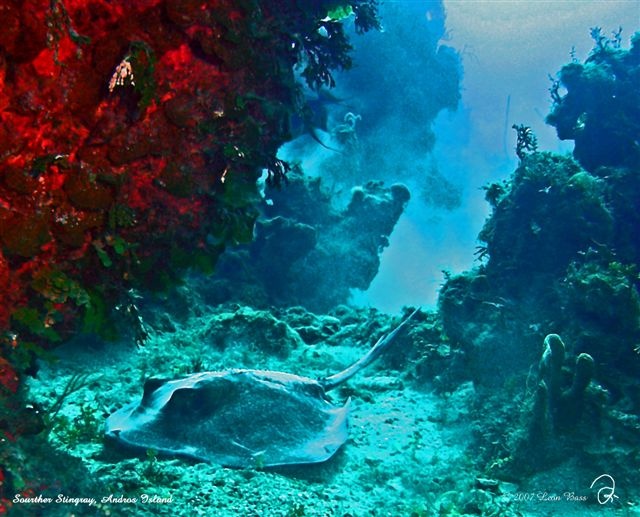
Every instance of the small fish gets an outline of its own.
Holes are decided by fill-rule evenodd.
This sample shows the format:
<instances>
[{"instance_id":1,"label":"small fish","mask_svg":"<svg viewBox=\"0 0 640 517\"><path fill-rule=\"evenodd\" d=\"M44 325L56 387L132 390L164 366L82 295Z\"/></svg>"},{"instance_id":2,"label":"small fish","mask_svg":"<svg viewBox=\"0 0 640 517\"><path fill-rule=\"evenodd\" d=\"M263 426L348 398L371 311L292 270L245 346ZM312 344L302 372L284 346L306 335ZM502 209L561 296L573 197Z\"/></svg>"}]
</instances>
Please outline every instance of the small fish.
<instances>
[{"instance_id":1,"label":"small fish","mask_svg":"<svg viewBox=\"0 0 640 517\"><path fill-rule=\"evenodd\" d=\"M302 108L299 112L293 115L290 120L290 131L293 140L303 135L307 134L321 146L329 150L340 153L342 152L324 143L318 134L318 129L328 133L329 106L340 104L344 102L325 89L319 89L313 97L311 94L306 94Z\"/></svg>"}]
</instances>

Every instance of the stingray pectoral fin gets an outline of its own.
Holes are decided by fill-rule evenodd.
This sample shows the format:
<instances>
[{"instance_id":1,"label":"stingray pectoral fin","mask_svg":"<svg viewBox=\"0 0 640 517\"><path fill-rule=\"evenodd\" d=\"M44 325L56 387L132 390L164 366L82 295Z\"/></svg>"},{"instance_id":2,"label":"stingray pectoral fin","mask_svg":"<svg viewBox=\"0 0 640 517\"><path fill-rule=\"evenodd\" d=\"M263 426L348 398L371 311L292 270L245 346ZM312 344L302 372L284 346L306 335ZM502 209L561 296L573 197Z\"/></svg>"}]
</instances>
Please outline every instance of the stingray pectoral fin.
<instances>
[{"instance_id":1,"label":"stingray pectoral fin","mask_svg":"<svg viewBox=\"0 0 640 517\"><path fill-rule=\"evenodd\" d=\"M349 398L343 407L335 408L330 411L332 417L320 436L311 442L309 442L305 448L306 463L317 463L326 461L332 457L337 451L348 439L348 417L351 403Z\"/></svg>"},{"instance_id":2,"label":"stingray pectoral fin","mask_svg":"<svg viewBox=\"0 0 640 517\"><path fill-rule=\"evenodd\" d=\"M329 426L327 430L329 436L334 436L335 438L334 442L338 446L332 451L334 452L343 444L348 440L348 418L351 406L351 398L349 397L343 407L334 410L336 417L333 421L331 426Z\"/></svg>"},{"instance_id":3,"label":"stingray pectoral fin","mask_svg":"<svg viewBox=\"0 0 640 517\"><path fill-rule=\"evenodd\" d=\"M131 428L131 416L138 406L138 402L133 402L124 406L110 415L107 419L105 423L104 429L106 436L117 439L121 431L125 431Z\"/></svg>"}]
</instances>

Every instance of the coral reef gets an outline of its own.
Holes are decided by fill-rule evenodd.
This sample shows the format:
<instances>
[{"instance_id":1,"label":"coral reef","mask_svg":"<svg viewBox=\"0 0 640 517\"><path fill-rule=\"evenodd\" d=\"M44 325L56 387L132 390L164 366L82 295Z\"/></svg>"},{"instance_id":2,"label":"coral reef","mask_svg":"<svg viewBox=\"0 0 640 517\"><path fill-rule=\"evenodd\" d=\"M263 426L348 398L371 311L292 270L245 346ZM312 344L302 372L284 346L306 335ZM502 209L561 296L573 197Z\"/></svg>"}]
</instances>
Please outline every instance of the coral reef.
<instances>
[{"instance_id":1,"label":"coral reef","mask_svg":"<svg viewBox=\"0 0 640 517\"><path fill-rule=\"evenodd\" d=\"M21 335L47 338L75 330L78 320L91 330L108 331L110 311L130 288L161 289L174 284L186 267L210 267L226 244L251 240L259 173L264 167L275 184L290 167L274 157L278 148L289 136L289 120L300 106L293 67L299 64L309 85L333 84L332 70L350 67L349 46L341 21L331 17L336 2L318 2L304 11L291 4L272 17L272 2L196 2L148 1L129 9L120 4L93 0L90 4L58 1L32 15L32 4L7 7L8 29L2 37L2 156L5 163L0 191L1 290L4 302L0 314L0 327L8 329L17 308L34 316L18 318ZM345 2L361 32L377 26L375 4L367 1ZM334 37L318 36L319 25ZM56 282L55 291L41 287Z\"/></svg>"},{"instance_id":2,"label":"coral reef","mask_svg":"<svg viewBox=\"0 0 640 517\"><path fill-rule=\"evenodd\" d=\"M473 271L450 279L440 293L441 315L447 334L466 351L472 378L486 385L502 383L510 372L518 371L535 360L536 343L544 330L551 328L571 336L577 353L587 352L603 367L598 370L602 379L620 379L620 371L628 375L638 366L638 357L632 349L640 340L638 279L636 258L639 246L629 236L615 229L626 226L627 220L617 215L627 210L614 208L624 204L603 178L597 178L580 169L571 159L538 153L525 158L514 174L506 190L497 195L493 214L486 224L480 236L487 244L480 252L486 262ZM511 366L503 376L497 376L483 365L487 353ZM512 343L519 343L519 354L511 353Z\"/></svg>"},{"instance_id":3,"label":"coral reef","mask_svg":"<svg viewBox=\"0 0 640 517\"><path fill-rule=\"evenodd\" d=\"M460 97L461 61L457 51L442 42L445 37L445 9L441 2L430 2L429 8L431 19L424 18L424 5L397 6L392 3L382 5L380 12L386 22L384 32L373 33L355 50L354 57L359 65L341 79L341 88L355 93L365 88L368 94L353 99L353 111L363 119L358 124L358 132L368 143L364 155L368 163L367 170L390 170L397 165L391 161L396 158L384 141L395 131L402 135L403 142L390 141L390 145L405 145L419 155L429 152L436 140L430 125L443 109L456 110ZM379 131L384 124L385 131Z\"/></svg>"},{"instance_id":4,"label":"coral reef","mask_svg":"<svg viewBox=\"0 0 640 517\"><path fill-rule=\"evenodd\" d=\"M526 126L517 126L519 166L508 181L485 187L493 211L482 231L476 269L445 278L437 313L417 312L411 330L398 338L397 348L360 379L336 391L336 398L356 403L351 439L332 461L313 471L239 472L161 460L153 450L132 460L102 446L100 424L124 394L133 396L144 378L241 367L326 375L351 363L393 325L391 316L343 305L351 288L366 288L378 269L380 253L409 198L406 187L373 182L353 190L345 207L336 207L321 181L301 177L274 153L291 134L293 116L304 108L292 67L313 87L333 85L332 70L351 65L341 19L355 13L357 31L378 27L374 2L315 2L147 0L127 11L121 2L67 0L39 10L30 2L8 4L6 29L1 35L0 154L6 163L0 179L0 326L2 330L0 366L0 511L49 512L52 506L12 504L15 493L27 497L63 491L172 499L172 505L108 502L86 510L95 514L177 515L202 505L213 513L310 515L368 515L383 509L397 515L522 515L516 497L568 478L587 487L596 473L612 471L630 508L637 500L638 476L640 299L639 286L640 168L637 144L638 35L629 51L593 30L596 46L586 63L566 65L551 90L554 107L549 119L562 137L576 140L574 158L540 152ZM457 102L457 55L432 39L425 61L436 73L442 96L421 107L432 115ZM342 128L346 146L359 147L368 119L363 109ZM87 332L115 337L111 314L130 321L132 340L107 344ZM176 286L182 272L193 267L218 276L196 279L198 290ZM424 92L418 90L390 108L408 119ZM59 362L41 362L37 378L34 357L46 358L54 342ZM139 299L137 293L158 287L165 299ZM430 149L433 141L427 126L415 148ZM384 80L403 79L384 70L390 60L381 60ZM267 169L264 190L256 184L261 168ZM61 514L84 509L59 506Z\"/></svg>"},{"instance_id":5,"label":"coral reef","mask_svg":"<svg viewBox=\"0 0 640 517\"><path fill-rule=\"evenodd\" d=\"M382 180L386 183L401 182L409 186L414 194L423 193L414 199L439 208L452 209L460 204L460 180L439 171L433 154L436 136L433 128L436 118L446 110L456 111L460 97L462 69L460 54L446 43L445 10L441 0L430 0L426 2L410 2L402 5L389 2L380 2L380 15L384 20L384 30L358 39L352 56L355 66L346 73L337 75L336 97L324 103L324 123L317 126L327 131L320 140L341 152L326 152L318 148L318 142L303 138L283 149L284 156L301 161L310 172L314 170L337 195L348 193L351 188L371 180Z\"/></svg>"},{"instance_id":6,"label":"coral reef","mask_svg":"<svg viewBox=\"0 0 640 517\"><path fill-rule=\"evenodd\" d=\"M516 289L525 271L541 275L548 274L555 275L566 270L569 263L580 251L585 251L596 242L601 243L610 242L613 234L614 221L603 193L604 185L602 181L585 171L572 159L541 152L527 156L513 174L508 194L501 197L492 214L479 235L479 240L486 242L486 249L490 258L487 264L487 274L492 275L508 270L513 272L511 288ZM562 226L555 225L555 221L562 221ZM529 289L530 285L523 285L522 289Z\"/></svg>"},{"instance_id":7,"label":"coral reef","mask_svg":"<svg viewBox=\"0 0 640 517\"><path fill-rule=\"evenodd\" d=\"M640 401L636 384L640 355L635 351L640 338L640 242L630 228L637 228L640 161L637 145L637 106L638 34L627 51L614 42L600 38L585 65L574 62L564 67L551 91L554 105L548 121L557 128L560 138L576 139L574 158L543 152L530 142L525 125L518 126L520 164L508 180L485 187L487 200L493 209L480 234L476 269L447 278L439 297L439 315L453 351L461 351L466 373L477 387L477 455L487 474L538 487L546 472L578 471L583 461L604 472L615 467L631 486L637 486L637 473L630 470L625 455L635 455L633 433L640 429ZM559 94L561 84L568 88L565 95ZM544 340L542 355L538 344Z\"/></svg>"},{"instance_id":8,"label":"coral reef","mask_svg":"<svg viewBox=\"0 0 640 517\"><path fill-rule=\"evenodd\" d=\"M631 376L635 373L636 363L630 349L640 341L640 295L638 291L638 273L636 264L623 264L612 257L603 259L602 254L590 253L587 261L571 263L566 275L557 287L559 301L565 308L558 322L572 336L577 349L597 357L606 366L603 373L614 378L621 372Z\"/></svg>"},{"instance_id":9,"label":"coral reef","mask_svg":"<svg viewBox=\"0 0 640 517\"><path fill-rule=\"evenodd\" d=\"M617 229L629 223L619 216L630 210L627 197L622 198L615 193L607 178L597 177L584 170L571 158L537 152L525 156L507 184L498 184L488 188L487 197L495 209L478 237L487 244L477 251L482 264L474 270L449 279L441 291L439 304L446 333L469 352L470 369L476 380L491 383L505 381L483 367L483 357L489 354L521 369L533 361L536 343L545 328L554 328L573 336L577 351L591 354L595 360L613 366L612 360L617 361L625 370L638 359L631 350L640 337L638 314L637 242L628 234ZM517 355L510 352L514 342L520 343L521 350ZM630 183L633 170L623 173ZM618 332L614 338L610 331L614 326Z\"/></svg>"},{"instance_id":10,"label":"coral reef","mask_svg":"<svg viewBox=\"0 0 640 517\"><path fill-rule=\"evenodd\" d=\"M320 1L301 6L294 2L259 0L146 0L141 2L56 0L43 5L35 1L3 3L0 42L0 248L0 417L13 430L22 411L20 378L34 371L34 356L45 357L48 349L80 331L115 338L118 319L134 323L137 342L147 339L131 292L168 291L192 267L209 272L226 245L252 240L259 199L257 180L265 169L272 184L280 184L290 165L276 158L277 149L290 137L290 119L302 109L300 75L309 86L334 85L334 71L351 67L350 46L339 10L351 12L358 32L380 27L374 0Z\"/></svg>"},{"instance_id":11,"label":"coral reef","mask_svg":"<svg viewBox=\"0 0 640 517\"><path fill-rule=\"evenodd\" d=\"M353 288L366 289L377 273L380 262L380 253L388 244L388 238L409 199L408 189L400 184L384 187L380 182L372 182L352 190L350 203L343 209L334 209L329 193L323 189L321 181L291 173L286 189L267 188L265 195L268 200L262 207L264 216L257 221L255 239L251 244L230 250L221 257L216 275L200 288L207 302L240 301L259 306L288 306L301 305L308 309L322 312L347 301Z\"/></svg>"},{"instance_id":12,"label":"coral reef","mask_svg":"<svg viewBox=\"0 0 640 517\"><path fill-rule=\"evenodd\" d=\"M584 64L575 61L563 67L551 88L553 107L546 121L556 128L559 139L575 140L574 156L586 170L593 172L602 166L625 167L636 167L640 159L640 147L638 143L640 130L640 32L631 37L631 49L621 49L621 31L614 34L612 39L605 37L600 27L594 27L591 33L595 43L591 54ZM560 86L567 90L564 95L560 95Z\"/></svg>"}]
</instances>

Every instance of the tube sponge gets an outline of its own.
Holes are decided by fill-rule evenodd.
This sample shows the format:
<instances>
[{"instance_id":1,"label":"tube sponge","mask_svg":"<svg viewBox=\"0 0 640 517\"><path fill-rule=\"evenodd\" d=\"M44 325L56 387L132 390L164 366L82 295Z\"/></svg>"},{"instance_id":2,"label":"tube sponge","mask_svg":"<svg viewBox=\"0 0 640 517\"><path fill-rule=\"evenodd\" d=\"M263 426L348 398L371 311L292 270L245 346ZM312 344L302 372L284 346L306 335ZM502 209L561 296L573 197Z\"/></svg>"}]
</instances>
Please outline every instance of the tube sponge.
<instances>
[{"instance_id":1,"label":"tube sponge","mask_svg":"<svg viewBox=\"0 0 640 517\"><path fill-rule=\"evenodd\" d=\"M584 394L592 379L595 371L595 362L589 354L581 353L577 358L573 372L564 366L566 353L566 347L560 336L556 334L550 334L545 337L543 353L539 365L539 385L534 406L532 429L540 430L545 428L544 421L550 421L552 429L556 432L572 428L579 422L584 406Z\"/></svg>"}]
</instances>

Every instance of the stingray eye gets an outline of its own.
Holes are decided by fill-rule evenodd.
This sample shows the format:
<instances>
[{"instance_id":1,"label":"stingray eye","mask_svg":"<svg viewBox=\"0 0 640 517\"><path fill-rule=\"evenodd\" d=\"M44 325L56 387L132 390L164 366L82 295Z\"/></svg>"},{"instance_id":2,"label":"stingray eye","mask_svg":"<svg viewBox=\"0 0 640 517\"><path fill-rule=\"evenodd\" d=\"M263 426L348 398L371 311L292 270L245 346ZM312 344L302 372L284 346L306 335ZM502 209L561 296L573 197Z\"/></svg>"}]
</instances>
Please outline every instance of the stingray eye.
<instances>
[{"instance_id":1,"label":"stingray eye","mask_svg":"<svg viewBox=\"0 0 640 517\"><path fill-rule=\"evenodd\" d=\"M311 394L318 398L319 399L330 401L331 400L330 398L327 394L322 386L318 384L316 385L312 384L309 389Z\"/></svg>"},{"instance_id":2,"label":"stingray eye","mask_svg":"<svg viewBox=\"0 0 640 517\"><path fill-rule=\"evenodd\" d=\"M166 380L158 378L150 378L145 381L143 392L143 398L148 398L160 387L166 383Z\"/></svg>"}]
</instances>

